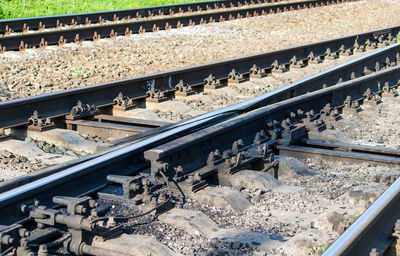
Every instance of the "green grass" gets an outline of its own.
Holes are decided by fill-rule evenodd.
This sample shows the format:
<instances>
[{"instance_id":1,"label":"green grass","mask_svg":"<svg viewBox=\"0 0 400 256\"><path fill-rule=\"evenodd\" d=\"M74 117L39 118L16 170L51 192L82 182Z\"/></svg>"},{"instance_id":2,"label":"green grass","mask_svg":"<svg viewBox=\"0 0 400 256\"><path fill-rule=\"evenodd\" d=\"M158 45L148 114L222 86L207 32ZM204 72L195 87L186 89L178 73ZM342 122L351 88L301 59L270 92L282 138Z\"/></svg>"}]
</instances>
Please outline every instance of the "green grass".
<instances>
[{"instance_id":1,"label":"green grass","mask_svg":"<svg viewBox=\"0 0 400 256\"><path fill-rule=\"evenodd\" d=\"M0 19L7 19L28 17L41 16L64 14L109 10L118 9L134 8L141 7L161 5L183 3L202 1L206 0L0 0Z\"/></svg>"},{"instance_id":2,"label":"green grass","mask_svg":"<svg viewBox=\"0 0 400 256\"><path fill-rule=\"evenodd\" d=\"M325 252L326 251L326 247L324 246L320 246L314 245L314 246L309 248L309 250L310 250L312 254L316 254L316 253L320 254Z\"/></svg>"}]
</instances>

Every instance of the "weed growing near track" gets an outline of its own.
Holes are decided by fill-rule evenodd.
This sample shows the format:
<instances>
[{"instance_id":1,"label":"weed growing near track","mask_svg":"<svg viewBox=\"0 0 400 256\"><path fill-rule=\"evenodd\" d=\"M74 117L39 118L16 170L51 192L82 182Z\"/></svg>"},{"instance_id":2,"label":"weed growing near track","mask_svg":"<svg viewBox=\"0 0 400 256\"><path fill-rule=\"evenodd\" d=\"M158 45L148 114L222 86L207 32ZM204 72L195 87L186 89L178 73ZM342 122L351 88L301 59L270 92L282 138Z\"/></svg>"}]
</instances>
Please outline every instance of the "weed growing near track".
<instances>
[{"instance_id":1,"label":"weed growing near track","mask_svg":"<svg viewBox=\"0 0 400 256\"><path fill-rule=\"evenodd\" d=\"M204 0L0 0L0 19L7 19L27 17L41 16L63 14L88 12L117 9L121 9L142 7L151 6L171 4L184 3L199 1L206 1Z\"/></svg>"},{"instance_id":2,"label":"weed growing near track","mask_svg":"<svg viewBox=\"0 0 400 256\"><path fill-rule=\"evenodd\" d=\"M312 254L320 254L325 252L326 251L326 247L324 246L320 246L314 245L314 246L309 248L309 250L310 250Z\"/></svg>"},{"instance_id":3,"label":"weed growing near track","mask_svg":"<svg viewBox=\"0 0 400 256\"><path fill-rule=\"evenodd\" d=\"M76 70L75 72L72 72L72 76L83 78L88 78L89 76L88 74L80 70Z\"/></svg>"}]
</instances>

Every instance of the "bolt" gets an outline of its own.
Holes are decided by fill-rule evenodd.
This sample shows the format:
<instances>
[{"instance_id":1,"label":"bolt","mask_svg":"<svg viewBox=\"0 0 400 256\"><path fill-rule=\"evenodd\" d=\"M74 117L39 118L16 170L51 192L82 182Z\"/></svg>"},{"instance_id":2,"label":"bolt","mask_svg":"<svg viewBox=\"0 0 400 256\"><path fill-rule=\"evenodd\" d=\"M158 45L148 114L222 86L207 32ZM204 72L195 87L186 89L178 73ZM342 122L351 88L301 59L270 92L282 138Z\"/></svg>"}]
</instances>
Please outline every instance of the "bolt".
<instances>
[{"instance_id":1,"label":"bolt","mask_svg":"<svg viewBox=\"0 0 400 256\"><path fill-rule=\"evenodd\" d=\"M82 214L86 213L86 209L87 210L84 206L80 205L77 205L75 208L75 212L76 210L77 214Z\"/></svg>"},{"instance_id":2,"label":"bolt","mask_svg":"<svg viewBox=\"0 0 400 256\"><path fill-rule=\"evenodd\" d=\"M89 202L89 206L92 208L97 208L99 205L99 203L92 199L90 199Z\"/></svg>"},{"instance_id":3,"label":"bolt","mask_svg":"<svg viewBox=\"0 0 400 256\"><path fill-rule=\"evenodd\" d=\"M304 110L298 109L297 112L298 115L303 115L304 112L302 111Z\"/></svg>"},{"instance_id":4,"label":"bolt","mask_svg":"<svg viewBox=\"0 0 400 256\"><path fill-rule=\"evenodd\" d=\"M396 232L400 232L400 219L398 219L395 224L394 232L395 231Z\"/></svg>"},{"instance_id":5,"label":"bolt","mask_svg":"<svg viewBox=\"0 0 400 256\"><path fill-rule=\"evenodd\" d=\"M223 152L222 158L224 159L228 159L230 156L230 151L226 150Z\"/></svg>"},{"instance_id":6,"label":"bolt","mask_svg":"<svg viewBox=\"0 0 400 256\"><path fill-rule=\"evenodd\" d=\"M239 144L236 140L232 145L232 151L235 155L236 154L239 152Z\"/></svg>"},{"instance_id":7,"label":"bolt","mask_svg":"<svg viewBox=\"0 0 400 256\"><path fill-rule=\"evenodd\" d=\"M373 248L370 252L369 256L380 256L381 255L379 251L375 248Z\"/></svg>"},{"instance_id":8,"label":"bolt","mask_svg":"<svg viewBox=\"0 0 400 256\"><path fill-rule=\"evenodd\" d=\"M48 254L48 250L46 245L40 245L39 248L38 252L38 256L47 256Z\"/></svg>"},{"instance_id":9,"label":"bolt","mask_svg":"<svg viewBox=\"0 0 400 256\"><path fill-rule=\"evenodd\" d=\"M214 152L210 152L207 160L207 164L209 165L213 165L214 161L216 160L215 157Z\"/></svg>"},{"instance_id":10,"label":"bolt","mask_svg":"<svg viewBox=\"0 0 400 256\"><path fill-rule=\"evenodd\" d=\"M92 217L98 217L98 215L96 209L92 209L90 215Z\"/></svg>"},{"instance_id":11,"label":"bolt","mask_svg":"<svg viewBox=\"0 0 400 256\"><path fill-rule=\"evenodd\" d=\"M1 243L4 245L9 245L14 243L14 239L9 235L4 235L1 240Z\"/></svg>"},{"instance_id":12,"label":"bolt","mask_svg":"<svg viewBox=\"0 0 400 256\"><path fill-rule=\"evenodd\" d=\"M106 225L108 227L115 227L116 225L116 223L114 217L110 216L112 217L109 217L109 218Z\"/></svg>"},{"instance_id":13,"label":"bolt","mask_svg":"<svg viewBox=\"0 0 400 256\"><path fill-rule=\"evenodd\" d=\"M80 211L80 214L85 214L87 212L87 208L86 207L82 207Z\"/></svg>"},{"instance_id":14,"label":"bolt","mask_svg":"<svg viewBox=\"0 0 400 256\"><path fill-rule=\"evenodd\" d=\"M23 228L21 228L17 231L19 232L19 236L22 237L28 237L30 234L29 230L28 232L27 229Z\"/></svg>"}]
</instances>

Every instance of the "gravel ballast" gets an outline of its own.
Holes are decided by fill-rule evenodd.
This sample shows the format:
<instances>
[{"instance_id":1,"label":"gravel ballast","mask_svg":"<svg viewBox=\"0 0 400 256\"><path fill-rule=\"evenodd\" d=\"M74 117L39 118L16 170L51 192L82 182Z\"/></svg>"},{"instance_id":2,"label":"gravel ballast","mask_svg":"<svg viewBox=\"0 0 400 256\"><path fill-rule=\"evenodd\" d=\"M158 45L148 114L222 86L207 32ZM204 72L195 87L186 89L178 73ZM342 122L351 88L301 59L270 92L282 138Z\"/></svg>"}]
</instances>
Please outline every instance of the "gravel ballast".
<instances>
[{"instance_id":1,"label":"gravel ballast","mask_svg":"<svg viewBox=\"0 0 400 256\"><path fill-rule=\"evenodd\" d=\"M177 189L174 194L175 207L204 213L221 228L228 229L242 230L267 234L274 240L280 241L280 245L266 249L262 249L242 243L237 244L208 238L203 235L192 235L177 225L164 223L161 218L154 220L149 216L129 222L126 226L127 231L137 234L151 236L177 253L187 255L321 255L335 239L349 227L371 204L387 188L400 176L400 169L378 164L364 162L358 163L327 160L323 158L315 158L297 159L289 157L276 156L279 162L278 179L285 187L282 191L254 189L246 187L237 188L253 205L241 214L225 208L202 203L192 198L182 198ZM395 137L392 125L381 125L384 122L391 124L399 121L399 97L393 98L383 98L381 103L375 108L371 108L367 105L361 105L362 111L356 114L343 114L341 119L334 123L332 129L320 132L321 137L329 140L331 134L336 134L339 141L347 143L358 143L396 148L400 144L399 136ZM114 206L110 214L117 215L129 215L135 206L110 199L106 203ZM358 129L349 130L349 120L356 125ZM360 139L359 134L371 134L368 138ZM379 130L375 128L376 124L381 126ZM389 143L385 138L391 139ZM220 188L224 186L214 186Z\"/></svg>"},{"instance_id":2,"label":"gravel ballast","mask_svg":"<svg viewBox=\"0 0 400 256\"><path fill-rule=\"evenodd\" d=\"M355 2L257 17L171 30L128 37L121 36L114 39L103 39L97 42L86 41L80 44L68 44L62 48L54 46L48 47L44 50L34 49L28 50L24 53L10 52L0 55L0 100L5 101L13 99L47 93L156 72L205 63L230 58L252 54L339 37L356 33L379 29L400 24L400 17L398 13L400 6L400 0L381 0L375 1L365 0Z\"/></svg>"}]
</instances>

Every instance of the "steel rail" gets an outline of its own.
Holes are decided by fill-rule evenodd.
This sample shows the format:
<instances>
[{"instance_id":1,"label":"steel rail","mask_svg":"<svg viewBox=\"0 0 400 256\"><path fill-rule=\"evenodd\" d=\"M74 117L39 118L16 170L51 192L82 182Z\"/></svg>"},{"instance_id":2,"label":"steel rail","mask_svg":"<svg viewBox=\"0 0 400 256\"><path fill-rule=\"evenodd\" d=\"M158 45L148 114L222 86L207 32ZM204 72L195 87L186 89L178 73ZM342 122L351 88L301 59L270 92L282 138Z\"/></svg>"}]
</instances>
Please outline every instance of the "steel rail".
<instances>
[{"instance_id":1,"label":"steel rail","mask_svg":"<svg viewBox=\"0 0 400 256\"><path fill-rule=\"evenodd\" d=\"M106 179L107 174L129 175L139 170L143 165L138 168L132 165L132 159L142 159L140 153L166 140L171 137L174 138L178 135L188 133L191 129L195 129L204 124L226 115L226 113L221 112L207 117L197 118L190 123L178 125L167 131L131 145L124 146L120 146L116 149L112 149L98 157L73 166L61 171L28 183L0 194L0 212L8 217L2 220L2 224L10 224L25 218L19 214L21 205L31 203L33 198L40 200L45 205L52 205L51 199L54 195L61 194L65 195L76 196L84 194L88 191L93 191L102 188L109 183Z\"/></svg>"},{"instance_id":2,"label":"steel rail","mask_svg":"<svg viewBox=\"0 0 400 256\"><path fill-rule=\"evenodd\" d=\"M350 255L370 255L371 251L375 248L377 253L383 254L393 241L392 234L397 220L400 219L400 177L359 217L323 254L325 256L334 256L339 255L343 256Z\"/></svg>"},{"instance_id":3,"label":"steel rail","mask_svg":"<svg viewBox=\"0 0 400 256\"><path fill-rule=\"evenodd\" d=\"M364 44L367 40L374 41L378 35L387 33L396 34L400 31L400 26L387 29L368 32L326 41L259 54L185 68L115 81L58 92L0 103L0 128L13 127L27 124L28 119L36 109L44 117L53 117L68 114L72 108L79 100L86 104L94 105L97 107L112 105L113 100L120 92L131 98L144 96L150 85L161 91L170 90L182 80L189 85L200 85L204 84L204 79L211 74L217 79L227 79L229 72L233 69L242 74L248 74L252 66L255 65L263 69L270 68L272 64L276 61L281 64L285 63L289 63L293 56L296 56L298 60L308 59L309 54L312 52L317 56L324 56L328 48L333 52L339 50L342 45L346 49L353 49L355 40L360 44ZM330 84L338 81L339 77L344 75L349 77L341 77L344 79L350 79L350 73L342 66L343 75L338 75L337 71L326 78L323 83ZM376 61L384 62L387 56L376 59L373 54L369 54L373 61L365 61L368 59L361 59L359 65L374 65ZM293 90L282 95L279 100L285 99L301 93L295 88ZM303 87L311 92L312 88ZM18 112L18 116L14 115ZM358 71L358 74L363 71Z\"/></svg>"},{"instance_id":4,"label":"steel rail","mask_svg":"<svg viewBox=\"0 0 400 256\"><path fill-rule=\"evenodd\" d=\"M400 165L400 157L381 154L374 154L370 152L359 152L338 150L334 148L314 147L316 146L310 147L296 143L293 145L281 145L277 146L280 156L284 156L293 157L299 159L306 159L315 158L320 159L337 161L346 162L353 164L360 163L360 164L364 162L386 166L390 168L398 168Z\"/></svg>"},{"instance_id":5,"label":"steel rail","mask_svg":"<svg viewBox=\"0 0 400 256\"><path fill-rule=\"evenodd\" d=\"M29 183L0 194L0 215L8 217L2 218L2 224L10 224L22 219L24 217L17 214L22 204L30 204L34 197L47 206L52 206L51 199L54 195L75 196L86 194L90 191L94 191L107 185L106 176L112 174L128 175L144 167L143 161L135 162L134 159L143 159L143 152L160 144L160 141L165 141L179 133L180 137L194 130L199 130L191 135L190 141L198 141L202 139L211 139L211 147L222 149L229 147L234 140L241 138L248 144L253 140L254 134L265 126L266 119L280 119L288 115L294 110L299 109L320 111L328 101L334 106L341 105L348 94L354 99L361 98L366 89L370 88L373 92L377 91L377 81L387 81L391 85L396 85L400 77L400 67L394 67L379 72L290 99L252 111L244 115L236 116L252 109L267 98L274 97L278 92L274 91L247 101L197 117L173 126L168 130L162 133L133 144L122 146L98 157L76 165L62 171ZM235 118L221 123L221 121L235 116ZM208 128L200 129L202 125L209 126ZM195 161L200 161L205 156L201 156ZM205 138L204 133L210 133ZM183 141L182 137L176 140Z\"/></svg>"},{"instance_id":6,"label":"steel rail","mask_svg":"<svg viewBox=\"0 0 400 256\"><path fill-rule=\"evenodd\" d=\"M243 115L194 133L163 144L144 153L145 157L153 163L168 163L167 173L172 172L174 167L181 166L185 172L190 172L202 167L206 162L208 157L208 153L217 149L221 152L232 148L232 143L240 139L242 140L245 146L253 143L255 134L266 127L267 121L277 120L278 122L290 117L292 113L296 113L300 109L304 113L312 110L318 114L329 102L332 108L341 107L348 96L355 100L364 98L364 94L368 88L374 93L378 92L378 82L388 82L390 86L396 86L400 85L400 66L397 66L362 77L292 98L270 105L265 106L249 112L254 105L247 104ZM275 95L279 92L274 91L253 99L262 102L261 98L265 98L269 95ZM243 111L238 105L234 109Z\"/></svg>"},{"instance_id":7,"label":"steel rail","mask_svg":"<svg viewBox=\"0 0 400 256\"><path fill-rule=\"evenodd\" d=\"M98 23L100 18L106 21L113 21L115 17L122 19L130 17L134 18L139 16L143 18L155 15L170 15L172 11L173 13L194 11L212 9L210 10L221 8L224 3L226 5L231 3L236 6L239 4L244 5L246 0L219 0L215 1L209 1L185 3L168 5L123 9L81 13L33 17L0 20L0 34L4 34L6 30L6 25L11 30L16 32L23 30L24 24L31 30L37 30L41 27L48 28L56 27L58 22L62 24L70 24L72 19L76 22L76 25L84 24L88 21L92 24ZM267 3L272 2L269 0L260 0L260 3Z\"/></svg>"},{"instance_id":8,"label":"steel rail","mask_svg":"<svg viewBox=\"0 0 400 256\"><path fill-rule=\"evenodd\" d=\"M244 17L249 17L272 13L297 9L305 7L316 7L322 5L340 3L333 0L307 0L299 2L293 2L263 6L258 6L202 13L200 14L194 14L164 17L163 18L151 19L123 22L116 22L104 24L99 24L88 26L49 30L39 32L25 33L12 35L8 35L0 37L0 45L7 50L22 50L26 48L37 47L48 45L63 44L66 42L74 42L78 39L79 41L88 39L93 40L106 37L114 37L116 32L119 35L137 33L141 33L144 31L155 31L192 25L218 21L222 21ZM344 1L354 1L352 0L341 0Z\"/></svg>"}]
</instances>

